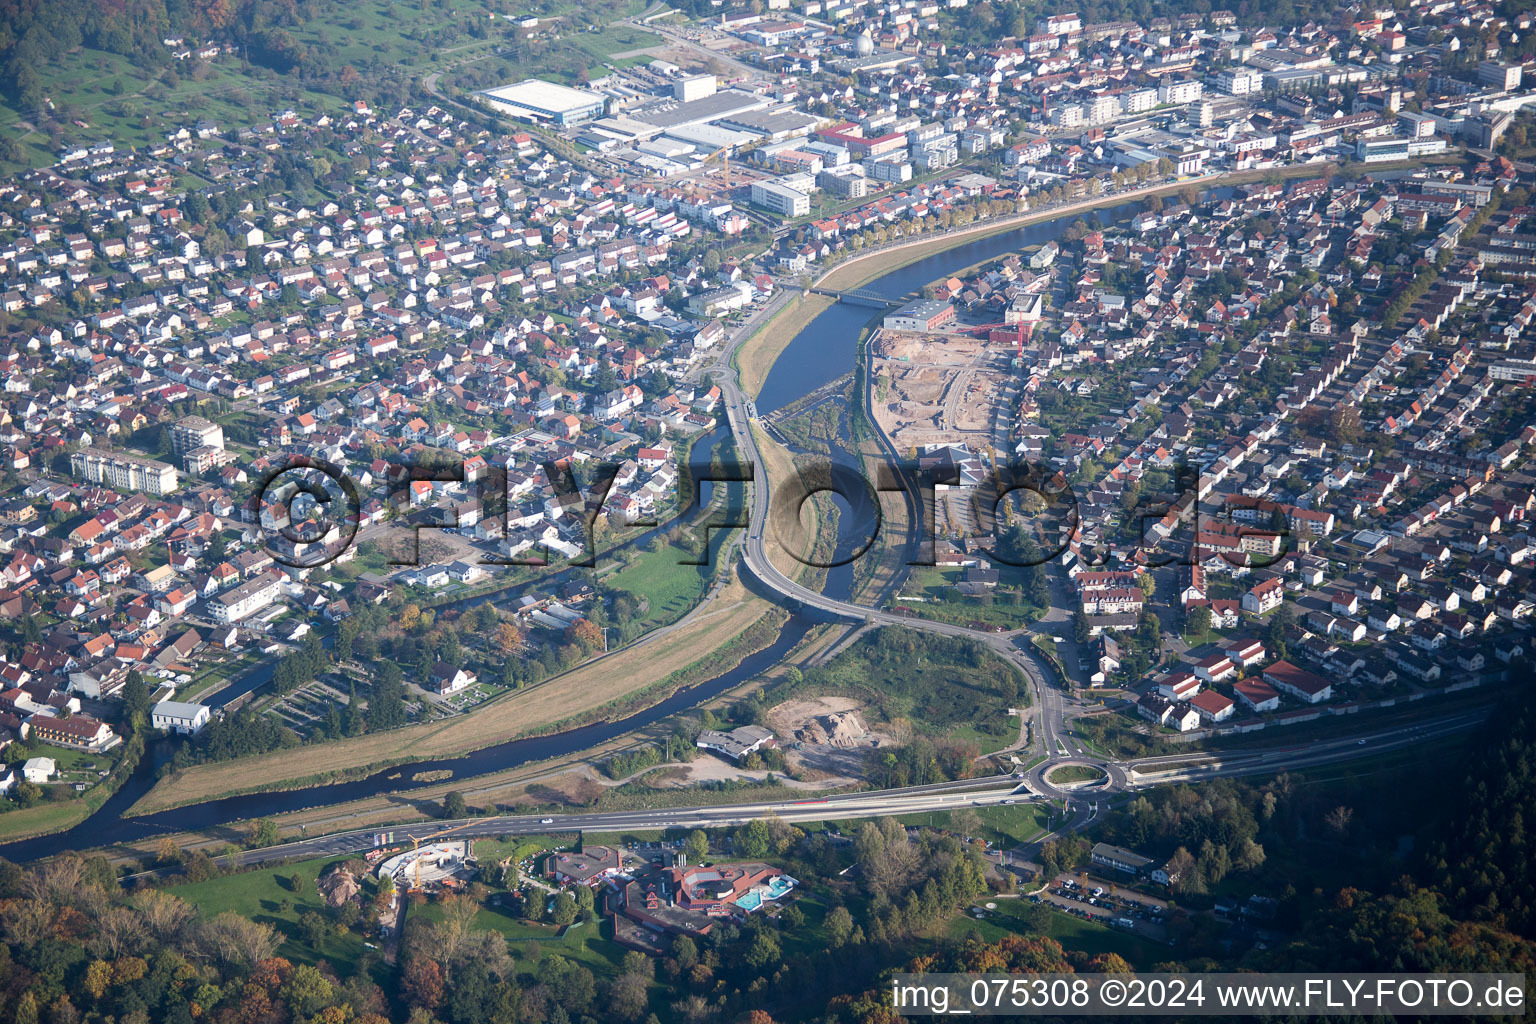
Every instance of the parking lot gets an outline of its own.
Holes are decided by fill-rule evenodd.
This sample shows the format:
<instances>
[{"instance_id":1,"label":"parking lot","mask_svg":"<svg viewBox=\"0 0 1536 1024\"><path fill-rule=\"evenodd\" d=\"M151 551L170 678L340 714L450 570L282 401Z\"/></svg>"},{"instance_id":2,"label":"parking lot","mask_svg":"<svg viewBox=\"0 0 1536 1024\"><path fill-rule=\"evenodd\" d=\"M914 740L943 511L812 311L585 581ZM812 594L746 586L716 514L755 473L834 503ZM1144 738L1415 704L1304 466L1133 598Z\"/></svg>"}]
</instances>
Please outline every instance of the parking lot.
<instances>
[{"instance_id":1,"label":"parking lot","mask_svg":"<svg viewBox=\"0 0 1536 1024\"><path fill-rule=\"evenodd\" d=\"M1101 924L1124 929L1157 941L1166 941L1166 905L1163 901L1117 886L1112 882L1089 878L1083 881L1062 873L1047 888L1030 896L1032 902L1046 904L1060 911Z\"/></svg>"}]
</instances>

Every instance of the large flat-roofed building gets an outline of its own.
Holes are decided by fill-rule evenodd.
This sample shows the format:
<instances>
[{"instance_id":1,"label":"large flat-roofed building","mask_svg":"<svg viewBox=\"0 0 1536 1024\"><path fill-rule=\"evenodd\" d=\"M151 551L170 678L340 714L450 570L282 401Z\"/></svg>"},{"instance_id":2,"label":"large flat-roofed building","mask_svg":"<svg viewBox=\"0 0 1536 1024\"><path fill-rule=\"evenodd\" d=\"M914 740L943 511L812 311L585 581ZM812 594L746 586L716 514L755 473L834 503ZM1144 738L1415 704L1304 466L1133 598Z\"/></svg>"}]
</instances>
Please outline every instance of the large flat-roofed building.
<instances>
[{"instance_id":1,"label":"large flat-roofed building","mask_svg":"<svg viewBox=\"0 0 1536 1024\"><path fill-rule=\"evenodd\" d=\"M519 83L487 90L480 94L495 107L521 119L564 126L583 123L603 116L607 101L601 94L535 79L529 79Z\"/></svg>"},{"instance_id":2,"label":"large flat-roofed building","mask_svg":"<svg viewBox=\"0 0 1536 1024\"><path fill-rule=\"evenodd\" d=\"M750 200L753 204L791 218L807 215L810 211L810 196L805 192L778 182L765 181L752 183L750 187Z\"/></svg>"},{"instance_id":3,"label":"large flat-roofed building","mask_svg":"<svg viewBox=\"0 0 1536 1024\"><path fill-rule=\"evenodd\" d=\"M211 598L206 603L207 611L211 618L220 623L230 623L239 621L271 604L280 594L279 573L265 572L256 577Z\"/></svg>"},{"instance_id":4,"label":"large flat-roofed building","mask_svg":"<svg viewBox=\"0 0 1536 1024\"><path fill-rule=\"evenodd\" d=\"M925 299L916 301L892 313L884 318L883 325L886 329L912 331L931 331L955 319L955 310L947 301Z\"/></svg>"},{"instance_id":5,"label":"large flat-roofed building","mask_svg":"<svg viewBox=\"0 0 1536 1024\"><path fill-rule=\"evenodd\" d=\"M90 448L85 448L71 455L71 470L74 475L84 480L120 490L136 490L158 495L168 493L175 489L178 481L177 470L169 464L142 457Z\"/></svg>"}]
</instances>

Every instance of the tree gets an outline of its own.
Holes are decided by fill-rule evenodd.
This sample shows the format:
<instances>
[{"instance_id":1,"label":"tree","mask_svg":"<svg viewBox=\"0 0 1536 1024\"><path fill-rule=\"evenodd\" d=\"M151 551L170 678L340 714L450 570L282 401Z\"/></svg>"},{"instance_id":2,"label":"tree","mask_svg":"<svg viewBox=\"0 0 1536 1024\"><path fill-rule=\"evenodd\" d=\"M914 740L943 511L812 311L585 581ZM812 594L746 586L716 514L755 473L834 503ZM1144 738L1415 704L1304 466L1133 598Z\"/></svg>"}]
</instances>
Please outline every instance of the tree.
<instances>
[{"instance_id":1,"label":"tree","mask_svg":"<svg viewBox=\"0 0 1536 1024\"><path fill-rule=\"evenodd\" d=\"M332 985L313 965L301 964L294 967L291 975L280 991L292 1011L295 1019L307 1019L332 1003L334 996Z\"/></svg>"},{"instance_id":2,"label":"tree","mask_svg":"<svg viewBox=\"0 0 1536 1024\"><path fill-rule=\"evenodd\" d=\"M574 896L569 891L563 891L554 900L550 910L550 921L560 927L568 926L576 920L578 909Z\"/></svg>"},{"instance_id":3,"label":"tree","mask_svg":"<svg viewBox=\"0 0 1536 1024\"><path fill-rule=\"evenodd\" d=\"M605 1008L605 1016L625 1024L639 1020L645 1011L648 999L647 979L639 974L626 972L614 980L608 987L608 1000Z\"/></svg>"},{"instance_id":4,"label":"tree","mask_svg":"<svg viewBox=\"0 0 1536 1024\"><path fill-rule=\"evenodd\" d=\"M742 960L748 967L761 974L770 974L782 959L782 950L775 934L765 929L758 932L742 956Z\"/></svg>"},{"instance_id":5,"label":"tree","mask_svg":"<svg viewBox=\"0 0 1536 1024\"><path fill-rule=\"evenodd\" d=\"M603 645L604 637L602 630L595 624L588 619L582 618L572 623L566 630L566 638L568 642L575 644L581 648L583 652L590 653Z\"/></svg>"},{"instance_id":6,"label":"tree","mask_svg":"<svg viewBox=\"0 0 1536 1024\"><path fill-rule=\"evenodd\" d=\"M1198 606L1190 610L1187 619L1187 631L1190 635L1202 637L1208 633L1212 627L1212 614L1208 606Z\"/></svg>"},{"instance_id":7,"label":"tree","mask_svg":"<svg viewBox=\"0 0 1536 1024\"><path fill-rule=\"evenodd\" d=\"M832 948L839 948L848 942L853 931L854 923L850 913L844 906L838 906L829 911L825 919L825 928Z\"/></svg>"},{"instance_id":8,"label":"tree","mask_svg":"<svg viewBox=\"0 0 1536 1024\"><path fill-rule=\"evenodd\" d=\"M690 859L694 863L701 863L707 858L709 850L709 842L707 834L702 830L694 829L687 837L685 841L685 848Z\"/></svg>"},{"instance_id":9,"label":"tree","mask_svg":"<svg viewBox=\"0 0 1536 1024\"><path fill-rule=\"evenodd\" d=\"M691 937L684 935L680 935L675 938L670 948L671 956L684 971L691 969L698 961L698 952L697 945Z\"/></svg>"},{"instance_id":10,"label":"tree","mask_svg":"<svg viewBox=\"0 0 1536 1024\"><path fill-rule=\"evenodd\" d=\"M450 791L445 795L443 803L443 817L447 819L462 819L470 816L470 810L462 794L457 791Z\"/></svg>"},{"instance_id":11,"label":"tree","mask_svg":"<svg viewBox=\"0 0 1536 1024\"><path fill-rule=\"evenodd\" d=\"M260 818L252 825L249 845L254 848L261 848L276 845L280 837L278 824L270 818Z\"/></svg>"},{"instance_id":12,"label":"tree","mask_svg":"<svg viewBox=\"0 0 1536 1024\"><path fill-rule=\"evenodd\" d=\"M521 646L523 639L523 633L516 625L510 622L504 622L497 626L495 635L497 644L500 650L504 652L511 652L516 650Z\"/></svg>"},{"instance_id":13,"label":"tree","mask_svg":"<svg viewBox=\"0 0 1536 1024\"><path fill-rule=\"evenodd\" d=\"M406 958L402 974L402 984L407 1000L411 1005L434 1011L441 1003L445 986L441 968L434 960L418 952Z\"/></svg>"},{"instance_id":14,"label":"tree","mask_svg":"<svg viewBox=\"0 0 1536 1024\"><path fill-rule=\"evenodd\" d=\"M757 818L738 829L736 833L736 843L738 851L745 857L755 859L767 856L772 847L772 836L767 822Z\"/></svg>"},{"instance_id":15,"label":"tree","mask_svg":"<svg viewBox=\"0 0 1536 1024\"><path fill-rule=\"evenodd\" d=\"M1073 633L1075 641L1080 644L1088 642L1091 637L1091 627L1088 617L1080 606L1073 616Z\"/></svg>"},{"instance_id":16,"label":"tree","mask_svg":"<svg viewBox=\"0 0 1536 1024\"><path fill-rule=\"evenodd\" d=\"M146 719L150 712L150 692L141 673L136 669L131 669L127 675L122 692L122 697L126 714L130 720L137 719Z\"/></svg>"}]
</instances>

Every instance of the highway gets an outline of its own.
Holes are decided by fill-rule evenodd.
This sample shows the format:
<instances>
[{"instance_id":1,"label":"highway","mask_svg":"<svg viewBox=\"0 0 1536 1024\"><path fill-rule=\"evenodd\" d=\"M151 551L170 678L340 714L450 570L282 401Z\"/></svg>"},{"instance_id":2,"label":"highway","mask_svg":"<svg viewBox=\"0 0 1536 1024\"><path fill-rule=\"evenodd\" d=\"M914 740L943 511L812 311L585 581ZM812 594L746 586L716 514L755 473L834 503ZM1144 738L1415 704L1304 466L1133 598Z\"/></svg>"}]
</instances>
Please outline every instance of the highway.
<instances>
[{"instance_id":1,"label":"highway","mask_svg":"<svg viewBox=\"0 0 1536 1024\"><path fill-rule=\"evenodd\" d=\"M476 818L427 821L359 829L237 853L240 865L361 853L373 848L379 832L394 832L394 844L452 829L455 839L545 834L578 831L596 833L700 828L713 829L730 827L773 816L790 823L853 819L953 810L966 806L988 806L1024 800L1019 792L1020 780L1008 774L915 787L815 798L747 804L682 806L633 811L543 815L501 815ZM215 860L224 865L229 858L219 856Z\"/></svg>"},{"instance_id":2,"label":"highway","mask_svg":"<svg viewBox=\"0 0 1536 1024\"><path fill-rule=\"evenodd\" d=\"M1081 756L1060 756L1031 767L1023 776L999 775L923 786L814 798L720 805L698 805L615 812L532 815L504 815L374 826L237 853L241 865L366 853L380 832L393 832L393 845L452 829L454 838L480 838L572 832L616 833L680 829L721 829L771 817L790 823L815 823L955 810L969 806L991 806L1047 800L1064 801L1071 815L1050 833L1032 840L1031 846L1090 827L1124 794L1155 786L1313 767L1403 749L1448 736L1485 720L1492 704L1430 722L1399 725L1348 737L1296 746L1267 748L1227 753L1196 752L1121 762L1105 762ZM1106 770L1106 782L1065 788L1048 784L1044 777L1051 768L1066 764L1094 765ZM140 876L125 876L125 885ZM226 856L214 859L227 866Z\"/></svg>"}]
</instances>

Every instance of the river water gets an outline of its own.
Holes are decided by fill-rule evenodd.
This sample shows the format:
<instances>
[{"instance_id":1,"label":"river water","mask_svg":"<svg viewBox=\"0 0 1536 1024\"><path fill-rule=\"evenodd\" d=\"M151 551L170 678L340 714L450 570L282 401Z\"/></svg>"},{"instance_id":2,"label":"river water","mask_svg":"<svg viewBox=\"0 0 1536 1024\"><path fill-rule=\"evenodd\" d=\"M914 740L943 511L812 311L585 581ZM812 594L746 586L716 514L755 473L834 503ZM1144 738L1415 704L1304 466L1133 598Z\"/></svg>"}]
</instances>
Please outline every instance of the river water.
<instances>
[{"instance_id":1,"label":"river water","mask_svg":"<svg viewBox=\"0 0 1536 1024\"><path fill-rule=\"evenodd\" d=\"M169 740L150 746L133 777L96 812L72 830L0 846L0 857L23 862L68 851L149 839L158 835L209 828L223 823L336 804L384 793L405 792L442 782L412 783L412 774L449 770L458 782L536 761L568 756L708 700L747 681L776 664L814 623L792 617L775 643L743 660L737 668L682 690L655 705L618 720L597 723L546 736L515 739L455 757L434 759L381 770L360 779L295 790L240 796L132 818L121 816L156 783L156 768L168 760L174 748ZM819 315L791 341L768 375L756 402L760 416L780 409L854 369L860 333L872 318L870 308L838 304ZM1082 214L1074 213L961 244L879 277L862 289L896 299L963 268L1054 239ZM854 505L839 496L839 556L866 544L876 515L873 504L856 496ZM271 667L252 673L208 701L219 707L271 681ZM722 426L699 440L691 458L697 478L727 434ZM507 599L531 588L546 591L562 582L568 571L460 604ZM825 593L847 600L853 580L851 563L829 569ZM1099 221L1107 224L1133 217L1139 205L1129 202L1097 211ZM644 543L671 523L628 540L626 544ZM848 462L848 453L828 453ZM723 535L717 533L712 547L717 549ZM711 493L706 487L701 494L707 503Z\"/></svg>"}]
</instances>

